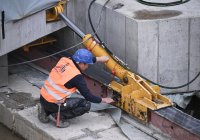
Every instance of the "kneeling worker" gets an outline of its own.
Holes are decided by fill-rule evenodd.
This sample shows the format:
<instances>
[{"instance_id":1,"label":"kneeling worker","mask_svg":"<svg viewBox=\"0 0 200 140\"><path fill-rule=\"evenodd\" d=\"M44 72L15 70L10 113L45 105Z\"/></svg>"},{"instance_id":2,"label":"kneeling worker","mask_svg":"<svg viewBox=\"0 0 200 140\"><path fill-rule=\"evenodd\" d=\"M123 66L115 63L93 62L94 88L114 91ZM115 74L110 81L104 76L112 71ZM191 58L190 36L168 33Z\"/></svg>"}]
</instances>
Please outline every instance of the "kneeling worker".
<instances>
[{"instance_id":1,"label":"kneeling worker","mask_svg":"<svg viewBox=\"0 0 200 140\"><path fill-rule=\"evenodd\" d=\"M78 49L75 53L71 58L64 57L60 59L56 65L51 71L48 78L45 82L43 86L40 91L41 94L40 99L40 103L38 106L38 116L39 120L43 123L48 123L50 119L49 120L49 115L52 115L54 118L59 117L61 121L56 125L63 128L69 126L69 122L66 120L82 115L90 110L91 102L96 103L109 103L113 102L113 98L103 98L92 95L90 91L87 87L86 83L83 76L81 72L87 69L89 64L92 64L96 62L106 62L109 58L105 56L99 57L94 57L91 52L86 49ZM77 88L85 99L76 97L70 97L72 93L76 91Z\"/></svg>"}]
</instances>

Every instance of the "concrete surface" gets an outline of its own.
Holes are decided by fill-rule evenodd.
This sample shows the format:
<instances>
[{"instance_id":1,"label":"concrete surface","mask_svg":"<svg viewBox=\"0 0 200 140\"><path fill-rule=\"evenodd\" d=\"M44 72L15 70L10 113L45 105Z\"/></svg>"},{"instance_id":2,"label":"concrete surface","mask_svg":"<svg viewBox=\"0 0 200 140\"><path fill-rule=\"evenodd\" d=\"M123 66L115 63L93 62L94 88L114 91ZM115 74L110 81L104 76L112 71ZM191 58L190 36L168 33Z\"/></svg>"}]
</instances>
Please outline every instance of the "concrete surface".
<instances>
[{"instance_id":1,"label":"concrete surface","mask_svg":"<svg viewBox=\"0 0 200 140\"><path fill-rule=\"evenodd\" d=\"M10 72L9 81L9 86L5 88L0 88L0 123L2 123L14 132L18 133L20 135L24 138L28 140L77 140L81 139L86 140L98 139L102 140L106 139L111 140L115 140L117 139L124 140L128 139L123 133L120 128L116 125L112 118L108 113L104 111L92 112L87 113L79 117L69 120L71 126L67 128L56 128L55 122L51 122L47 124L40 123L37 117L37 104L39 97L39 90L36 86L41 86L40 80L47 75L39 72L36 75L36 69L26 65L23 65L14 69L10 69L9 74ZM120 127L125 129L128 134L130 139L137 140L143 139L148 140L153 140L157 139L162 140L167 138L158 132L144 126L138 123L137 125L131 125L136 123L136 121L127 116L121 121ZM39 82L39 85L34 84Z\"/></svg>"},{"instance_id":2,"label":"concrete surface","mask_svg":"<svg viewBox=\"0 0 200 140\"><path fill-rule=\"evenodd\" d=\"M91 16L95 28L98 28L98 33L102 40L107 43L109 49L117 56L128 64L131 69L138 72L148 78L165 86L178 86L186 83L192 79L200 70L200 29L199 31L200 23L200 1L196 1L192 0L184 4L170 7L159 7L147 6L139 3L135 0L110 0L106 7L101 14L102 5L107 1L105 0L98 0L91 9ZM88 20L87 9L91 0L75 0L69 2L68 16L86 33L91 33L92 31ZM162 92L174 92L190 90L199 90L200 78L198 78L195 82L190 85L180 89L171 90L161 89ZM190 98L178 95L171 96L169 97L184 109L189 102ZM60 41L66 46L70 46L69 42ZM99 28L97 27L100 15L102 14ZM175 100L175 98L178 98L182 101ZM74 39L73 35L70 39ZM70 32L68 38L70 38Z\"/></svg>"},{"instance_id":3,"label":"concrete surface","mask_svg":"<svg viewBox=\"0 0 200 140\"><path fill-rule=\"evenodd\" d=\"M12 109L16 107L11 105L9 106L5 102L1 102L1 118L1 123L2 123L21 135L26 139L30 140L53 139L61 139L59 140L69 139L73 140L78 139L96 138L105 139L105 138L112 139L127 139L120 130L115 124L111 117L107 113L101 112L97 113L95 112L91 112L79 117L70 120L70 127L63 129L59 129L55 127L55 123L44 124L40 123L37 117L37 105L30 106L21 110L22 109L16 108L18 109ZM14 91L17 94L23 92L27 94L32 94L35 100L39 98L39 90L34 86L22 78L21 78L15 74L9 77L9 81L11 81L11 84L9 84L9 88L6 92L6 89L1 89L1 94L7 94L8 98Z\"/></svg>"}]
</instances>

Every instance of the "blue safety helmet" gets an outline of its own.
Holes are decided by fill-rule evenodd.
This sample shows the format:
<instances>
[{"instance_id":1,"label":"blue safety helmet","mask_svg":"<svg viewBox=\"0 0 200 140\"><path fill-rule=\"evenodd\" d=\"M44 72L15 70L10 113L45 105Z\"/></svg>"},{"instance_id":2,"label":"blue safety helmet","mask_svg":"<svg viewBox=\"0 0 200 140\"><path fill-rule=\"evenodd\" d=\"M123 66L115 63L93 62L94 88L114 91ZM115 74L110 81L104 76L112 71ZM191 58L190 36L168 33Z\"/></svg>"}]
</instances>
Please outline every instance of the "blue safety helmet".
<instances>
[{"instance_id":1,"label":"blue safety helmet","mask_svg":"<svg viewBox=\"0 0 200 140\"><path fill-rule=\"evenodd\" d=\"M76 51L72 57L72 59L76 61L76 62L88 64L93 64L93 57L94 57L91 52L86 49L80 49Z\"/></svg>"}]
</instances>

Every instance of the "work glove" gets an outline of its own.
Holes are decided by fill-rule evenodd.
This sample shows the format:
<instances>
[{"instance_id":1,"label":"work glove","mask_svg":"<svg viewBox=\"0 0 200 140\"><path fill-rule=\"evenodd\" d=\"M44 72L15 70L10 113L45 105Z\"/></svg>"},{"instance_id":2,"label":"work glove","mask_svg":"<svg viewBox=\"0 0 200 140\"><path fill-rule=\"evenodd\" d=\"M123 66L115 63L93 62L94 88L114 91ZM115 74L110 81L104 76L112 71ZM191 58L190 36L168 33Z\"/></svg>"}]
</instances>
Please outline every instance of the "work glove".
<instances>
[{"instance_id":1,"label":"work glove","mask_svg":"<svg viewBox=\"0 0 200 140\"><path fill-rule=\"evenodd\" d=\"M106 103L109 104L115 101L111 98L102 98L102 103Z\"/></svg>"},{"instance_id":2,"label":"work glove","mask_svg":"<svg viewBox=\"0 0 200 140\"><path fill-rule=\"evenodd\" d=\"M96 61L99 62L106 62L110 59L109 58L108 56L103 56L99 57L96 57Z\"/></svg>"}]
</instances>

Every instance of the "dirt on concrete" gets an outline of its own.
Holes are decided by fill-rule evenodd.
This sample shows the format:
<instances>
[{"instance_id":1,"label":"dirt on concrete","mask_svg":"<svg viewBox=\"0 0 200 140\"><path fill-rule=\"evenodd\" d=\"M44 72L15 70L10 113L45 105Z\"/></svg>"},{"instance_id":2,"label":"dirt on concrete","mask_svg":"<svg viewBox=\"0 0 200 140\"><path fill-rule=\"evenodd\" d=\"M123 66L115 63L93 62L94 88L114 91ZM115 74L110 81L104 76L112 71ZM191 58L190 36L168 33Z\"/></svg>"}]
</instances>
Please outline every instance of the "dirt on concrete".
<instances>
[{"instance_id":1,"label":"dirt on concrete","mask_svg":"<svg viewBox=\"0 0 200 140\"><path fill-rule=\"evenodd\" d=\"M135 12L134 13L135 16L132 18L142 20L158 19L163 19L173 17L178 16L182 14L182 12L174 10L166 10L154 11L144 10L140 10Z\"/></svg>"},{"instance_id":2,"label":"dirt on concrete","mask_svg":"<svg viewBox=\"0 0 200 140\"><path fill-rule=\"evenodd\" d=\"M9 108L13 109L22 110L27 107L35 106L37 102L37 101L32 98L31 94L19 92L18 93L16 92L8 93L4 92L0 92L0 101L3 101L6 107Z\"/></svg>"}]
</instances>

